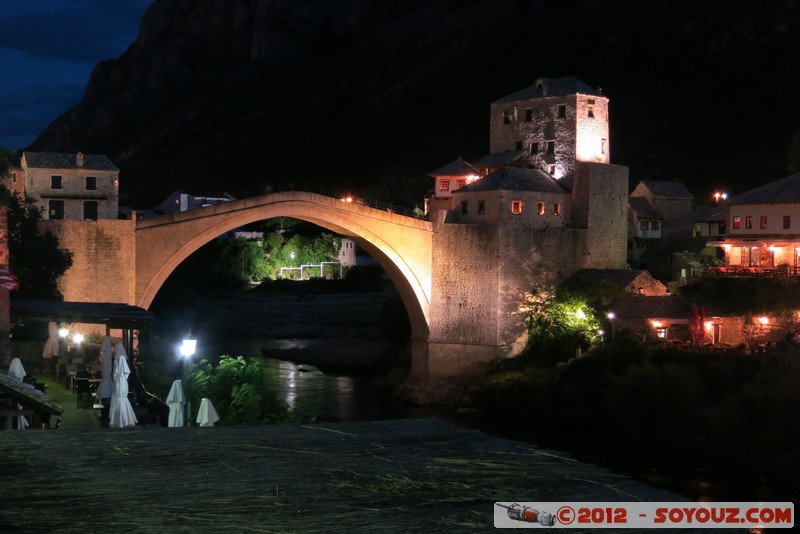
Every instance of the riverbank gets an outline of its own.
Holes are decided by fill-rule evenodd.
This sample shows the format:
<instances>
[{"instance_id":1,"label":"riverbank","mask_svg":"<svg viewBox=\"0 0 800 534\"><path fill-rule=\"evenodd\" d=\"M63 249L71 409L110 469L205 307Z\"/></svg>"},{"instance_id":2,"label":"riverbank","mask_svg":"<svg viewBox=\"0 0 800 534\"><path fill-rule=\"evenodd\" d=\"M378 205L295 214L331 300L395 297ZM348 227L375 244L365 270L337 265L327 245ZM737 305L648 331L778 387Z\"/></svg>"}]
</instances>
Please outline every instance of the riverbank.
<instances>
[{"instance_id":1,"label":"riverbank","mask_svg":"<svg viewBox=\"0 0 800 534\"><path fill-rule=\"evenodd\" d=\"M596 466L578 462L562 453L492 437L477 431L458 428L434 419L403 420L293 426L256 427L168 428L155 427L85 431L52 430L0 433L0 472L5 473L3 488L6 501L0 512L0 530L18 532L221 532L226 531L293 532L351 531L364 532L483 532L493 527L496 502L615 501L683 501L682 497L641 483Z\"/></svg>"}]
</instances>

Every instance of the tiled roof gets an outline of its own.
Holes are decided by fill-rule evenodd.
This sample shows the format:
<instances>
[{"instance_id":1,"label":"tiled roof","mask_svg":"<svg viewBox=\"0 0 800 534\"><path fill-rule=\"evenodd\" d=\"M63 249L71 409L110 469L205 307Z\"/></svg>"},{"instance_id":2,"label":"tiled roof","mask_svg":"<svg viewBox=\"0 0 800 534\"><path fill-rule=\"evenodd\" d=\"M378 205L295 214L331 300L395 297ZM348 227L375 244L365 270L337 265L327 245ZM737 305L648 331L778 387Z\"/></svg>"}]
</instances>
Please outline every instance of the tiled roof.
<instances>
[{"instance_id":1,"label":"tiled roof","mask_svg":"<svg viewBox=\"0 0 800 534\"><path fill-rule=\"evenodd\" d=\"M633 269L580 269L567 279L563 284L570 285L574 283L585 284L596 284L607 283L619 288L622 290L648 271Z\"/></svg>"},{"instance_id":2,"label":"tiled roof","mask_svg":"<svg viewBox=\"0 0 800 534\"><path fill-rule=\"evenodd\" d=\"M748 191L729 200L727 204L756 204L779 203L793 203L800 202L800 172Z\"/></svg>"},{"instance_id":3,"label":"tiled roof","mask_svg":"<svg viewBox=\"0 0 800 534\"><path fill-rule=\"evenodd\" d=\"M693 310L691 304L685 299L677 295L653 296L626 293L622 293L613 299L612 308L617 317L630 319L639 318L655 318L686 319L691 320L693 316Z\"/></svg>"},{"instance_id":4,"label":"tiled roof","mask_svg":"<svg viewBox=\"0 0 800 534\"><path fill-rule=\"evenodd\" d=\"M727 207L724 205L719 205L701 212L693 215L693 220L696 222L725 222L727 215Z\"/></svg>"},{"instance_id":5,"label":"tiled roof","mask_svg":"<svg viewBox=\"0 0 800 534\"><path fill-rule=\"evenodd\" d=\"M667 197L679 199L692 199L694 198L692 194L683 183L676 181L641 181L655 196Z\"/></svg>"},{"instance_id":6,"label":"tiled roof","mask_svg":"<svg viewBox=\"0 0 800 534\"><path fill-rule=\"evenodd\" d=\"M473 163L474 166L479 168L486 167L491 167L511 165L522 157L525 152L526 151L523 150L519 151L507 151L495 153L491 153L484 156L477 161Z\"/></svg>"},{"instance_id":7,"label":"tiled roof","mask_svg":"<svg viewBox=\"0 0 800 534\"><path fill-rule=\"evenodd\" d=\"M564 77L560 78L540 78L531 86L496 100L493 104L498 104L540 98L559 96L564 96L581 93L586 95L603 96L600 90L593 88L587 84L573 77Z\"/></svg>"},{"instance_id":8,"label":"tiled roof","mask_svg":"<svg viewBox=\"0 0 800 534\"><path fill-rule=\"evenodd\" d=\"M659 211L649 204L645 198L641 197L629 197L628 203L630 207L636 214L639 219L661 220L665 219Z\"/></svg>"},{"instance_id":9,"label":"tiled roof","mask_svg":"<svg viewBox=\"0 0 800 534\"><path fill-rule=\"evenodd\" d=\"M470 164L461 158L459 158L429 173L430 176L455 176L478 175L478 171Z\"/></svg>"},{"instance_id":10,"label":"tiled roof","mask_svg":"<svg viewBox=\"0 0 800 534\"><path fill-rule=\"evenodd\" d=\"M490 174L485 177L455 191L454 195L458 193L502 190L509 191L534 191L565 194L567 190L549 175L539 170L510 167L506 167Z\"/></svg>"},{"instance_id":11,"label":"tiled roof","mask_svg":"<svg viewBox=\"0 0 800 534\"><path fill-rule=\"evenodd\" d=\"M77 153L64 153L32 152L26 151L22 153L28 168L63 169L83 169L92 170L119 171L119 169L106 155L83 154L84 162L82 166L77 165Z\"/></svg>"}]
</instances>

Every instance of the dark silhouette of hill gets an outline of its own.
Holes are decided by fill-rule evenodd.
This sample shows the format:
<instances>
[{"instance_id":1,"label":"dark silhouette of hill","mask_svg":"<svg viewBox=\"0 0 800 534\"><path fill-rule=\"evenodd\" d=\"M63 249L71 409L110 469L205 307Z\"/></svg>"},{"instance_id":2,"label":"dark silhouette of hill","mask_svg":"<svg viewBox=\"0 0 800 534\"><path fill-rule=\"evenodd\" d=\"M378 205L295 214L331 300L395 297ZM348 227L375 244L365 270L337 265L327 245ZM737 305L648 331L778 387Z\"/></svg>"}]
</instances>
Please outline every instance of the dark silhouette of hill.
<instances>
[{"instance_id":1,"label":"dark silhouette of hill","mask_svg":"<svg viewBox=\"0 0 800 534\"><path fill-rule=\"evenodd\" d=\"M107 154L120 166L123 197L159 199L175 188L223 190L239 195L261 193L269 186L358 193L364 196L418 199L433 183L425 173L458 157L479 158L488 150L488 103L533 83L537 77L574 76L602 89L611 101L611 161L631 167L631 185L642 179L681 179L699 197L720 186L734 193L785 175L790 139L800 123L799 87L800 13L792 0L581 0L568 2L556 0L228 0L222 3L193 0L158 0L147 10L137 39L121 58L97 64L82 101L44 130L29 149Z\"/></svg>"}]
</instances>

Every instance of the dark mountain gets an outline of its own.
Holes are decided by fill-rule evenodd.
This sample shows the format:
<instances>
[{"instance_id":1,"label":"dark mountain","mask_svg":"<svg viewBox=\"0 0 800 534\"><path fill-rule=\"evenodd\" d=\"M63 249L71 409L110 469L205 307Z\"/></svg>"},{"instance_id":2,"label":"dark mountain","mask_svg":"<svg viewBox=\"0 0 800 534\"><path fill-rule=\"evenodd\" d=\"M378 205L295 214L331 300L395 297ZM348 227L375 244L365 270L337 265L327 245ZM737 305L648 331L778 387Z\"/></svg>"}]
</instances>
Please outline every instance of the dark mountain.
<instances>
[{"instance_id":1,"label":"dark mountain","mask_svg":"<svg viewBox=\"0 0 800 534\"><path fill-rule=\"evenodd\" d=\"M721 186L734 193L784 175L792 133L800 128L800 68L800 11L792 0L473 0L226 0L156 0L144 16L138 38L121 58L97 64L82 102L48 126L29 149L107 154L122 168L122 195L158 198L179 187L255 195L271 185L341 192L351 189L365 196L418 197L433 184L425 173L460 156L475 159L488 151L488 103L528 85L541 76L574 76L602 89L611 101L611 160L631 167L632 185L641 179L681 179L700 197Z\"/></svg>"}]
</instances>

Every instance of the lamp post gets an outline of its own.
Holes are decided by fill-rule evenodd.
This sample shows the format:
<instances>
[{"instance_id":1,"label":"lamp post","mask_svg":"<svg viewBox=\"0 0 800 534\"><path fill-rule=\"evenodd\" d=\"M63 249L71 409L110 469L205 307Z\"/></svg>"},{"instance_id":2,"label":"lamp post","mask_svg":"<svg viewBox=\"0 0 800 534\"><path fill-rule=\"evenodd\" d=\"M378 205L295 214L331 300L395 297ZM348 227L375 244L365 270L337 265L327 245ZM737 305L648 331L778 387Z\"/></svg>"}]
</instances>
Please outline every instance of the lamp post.
<instances>
[{"instance_id":1,"label":"lamp post","mask_svg":"<svg viewBox=\"0 0 800 534\"><path fill-rule=\"evenodd\" d=\"M614 320L616 316L614 312L610 310L607 314L607 318L609 319L611 326L611 340L612 344L614 342L615 332L615 324Z\"/></svg>"}]
</instances>

